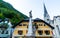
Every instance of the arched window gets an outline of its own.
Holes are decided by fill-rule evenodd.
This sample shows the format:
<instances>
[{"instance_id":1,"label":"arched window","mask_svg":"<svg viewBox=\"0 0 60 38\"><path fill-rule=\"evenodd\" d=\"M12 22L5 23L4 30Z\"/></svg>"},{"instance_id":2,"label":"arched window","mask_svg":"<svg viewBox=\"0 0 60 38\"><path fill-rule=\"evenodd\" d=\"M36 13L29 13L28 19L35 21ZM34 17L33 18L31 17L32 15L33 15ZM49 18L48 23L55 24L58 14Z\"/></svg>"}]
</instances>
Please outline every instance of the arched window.
<instances>
[{"instance_id":1,"label":"arched window","mask_svg":"<svg viewBox=\"0 0 60 38\"><path fill-rule=\"evenodd\" d=\"M60 32L59 27L57 24L56 26L58 30L60 36Z\"/></svg>"},{"instance_id":2,"label":"arched window","mask_svg":"<svg viewBox=\"0 0 60 38\"><path fill-rule=\"evenodd\" d=\"M38 34L41 35L43 34L43 31L42 30L38 30Z\"/></svg>"},{"instance_id":3,"label":"arched window","mask_svg":"<svg viewBox=\"0 0 60 38\"><path fill-rule=\"evenodd\" d=\"M49 19L46 20L49 21Z\"/></svg>"},{"instance_id":4,"label":"arched window","mask_svg":"<svg viewBox=\"0 0 60 38\"><path fill-rule=\"evenodd\" d=\"M48 31L47 29L45 32L46 35L49 35L50 33L49 29Z\"/></svg>"},{"instance_id":5,"label":"arched window","mask_svg":"<svg viewBox=\"0 0 60 38\"><path fill-rule=\"evenodd\" d=\"M19 24L19 26L22 26L22 24Z\"/></svg>"},{"instance_id":6,"label":"arched window","mask_svg":"<svg viewBox=\"0 0 60 38\"><path fill-rule=\"evenodd\" d=\"M20 29L18 32L19 35L22 35L23 33L22 29L21 31Z\"/></svg>"},{"instance_id":7,"label":"arched window","mask_svg":"<svg viewBox=\"0 0 60 38\"><path fill-rule=\"evenodd\" d=\"M39 24L39 26L42 26L42 24Z\"/></svg>"},{"instance_id":8,"label":"arched window","mask_svg":"<svg viewBox=\"0 0 60 38\"><path fill-rule=\"evenodd\" d=\"M23 24L23 26L26 26L26 24Z\"/></svg>"}]
</instances>

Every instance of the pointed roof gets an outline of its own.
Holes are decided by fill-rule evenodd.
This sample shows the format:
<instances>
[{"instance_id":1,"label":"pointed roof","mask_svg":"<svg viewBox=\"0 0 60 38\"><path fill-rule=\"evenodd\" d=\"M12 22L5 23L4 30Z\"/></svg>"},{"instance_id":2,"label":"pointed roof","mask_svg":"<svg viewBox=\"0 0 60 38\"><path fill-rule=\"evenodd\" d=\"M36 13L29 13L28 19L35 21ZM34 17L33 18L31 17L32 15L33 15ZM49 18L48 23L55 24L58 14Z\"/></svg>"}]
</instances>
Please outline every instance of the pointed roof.
<instances>
[{"instance_id":1,"label":"pointed roof","mask_svg":"<svg viewBox=\"0 0 60 38\"><path fill-rule=\"evenodd\" d=\"M48 16L48 13L44 3L43 2L44 10L44 16L45 18L47 14Z\"/></svg>"}]
</instances>

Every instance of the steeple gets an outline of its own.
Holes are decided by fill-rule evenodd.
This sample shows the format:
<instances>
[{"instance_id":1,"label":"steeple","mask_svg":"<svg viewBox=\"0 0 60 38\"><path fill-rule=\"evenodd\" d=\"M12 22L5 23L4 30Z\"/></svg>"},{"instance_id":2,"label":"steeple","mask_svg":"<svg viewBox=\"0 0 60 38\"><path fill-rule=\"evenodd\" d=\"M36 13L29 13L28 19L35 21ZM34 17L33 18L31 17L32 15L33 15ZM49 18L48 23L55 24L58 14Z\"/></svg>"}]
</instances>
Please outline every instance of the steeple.
<instances>
[{"instance_id":1,"label":"steeple","mask_svg":"<svg viewBox=\"0 0 60 38\"><path fill-rule=\"evenodd\" d=\"M50 22L50 17L45 6L45 4L43 4L44 8L44 21L48 23Z\"/></svg>"},{"instance_id":2,"label":"steeple","mask_svg":"<svg viewBox=\"0 0 60 38\"><path fill-rule=\"evenodd\" d=\"M49 15L45 6L45 4L43 4L44 8L44 16L45 18L48 14L49 17Z\"/></svg>"}]
</instances>

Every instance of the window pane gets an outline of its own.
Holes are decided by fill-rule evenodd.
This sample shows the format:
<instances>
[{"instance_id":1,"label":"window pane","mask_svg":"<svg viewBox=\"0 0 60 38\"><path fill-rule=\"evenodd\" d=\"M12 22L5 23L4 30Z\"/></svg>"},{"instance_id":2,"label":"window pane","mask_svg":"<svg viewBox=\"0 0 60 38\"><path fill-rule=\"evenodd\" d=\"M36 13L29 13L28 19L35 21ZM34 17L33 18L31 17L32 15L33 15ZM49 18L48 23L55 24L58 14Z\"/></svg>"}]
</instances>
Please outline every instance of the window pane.
<instances>
[{"instance_id":1,"label":"window pane","mask_svg":"<svg viewBox=\"0 0 60 38\"><path fill-rule=\"evenodd\" d=\"M8 31L6 31L6 34L8 34Z\"/></svg>"},{"instance_id":2,"label":"window pane","mask_svg":"<svg viewBox=\"0 0 60 38\"><path fill-rule=\"evenodd\" d=\"M22 35L23 33L22 29L21 31L20 29L18 32L19 35Z\"/></svg>"},{"instance_id":3,"label":"window pane","mask_svg":"<svg viewBox=\"0 0 60 38\"><path fill-rule=\"evenodd\" d=\"M34 23L35 28L38 29L38 27L37 23Z\"/></svg>"},{"instance_id":4,"label":"window pane","mask_svg":"<svg viewBox=\"0 0 60 38\"><path fill-rule=\"evenodd\" d=\"M45 34L48 35L50 34L50 31L45 31Z\"/></svg>"},{"instance_id":5,"label":"window pane","mask_svg":"<svg viewBox=\"0 0 60 38\"><path fill-rule=\"evenodd\" d=\"M57 24L56 26L58 30L60 36L60 32L59 27Z\"/></svg>"},{"instance_id":6,"label":"window pane","mask_svg":"<svg viewBox=\"0 0 60 38\"><path fill-rule=\"evenodd\" d=\"M22 26L22 24L19 24L19 26Z\"/></svg>"},{"instance_id":7,"label":"window pane","mask_svg":"<svg viewBox=\"0 0 60 38\"><path fill-rule=\"evenodd\" d=\"M43 33L42 29L41 31L40 29L38 32L39 35L42 35Z\"/></svg>"},{"instance_id":8,"label":"window pane","mask_svg":"<svg viewBox=\"0 0 60 38\"><path fill-rule=\"evenodd\" d=\"M39 24L39 26L42 26L42 24Z\"/></svg>"},{"instance_id":9,"label":"window pane","mask_svg":"<svg viewBox=\"0 0 60 38\"><path fill-rule=\"evenodd\" d=\"M49 19L46 20L49 21Z\"/></svg>"},{"instance_id":10,"label":"window pane","mask_svg":"<svg viewBox=\"0 0 60 38\"><path fill-rule=\"evenodd\" d=\"M28 24L27 27L28 29Z\"/></svg>"},{"instance_id":11,"label":"window pane","mask_svg":"<svg viewBox=\"0 0 60 38\"><path fill-rule=\"evenodd\" d=\"M26 24L23 24L23 26L26 26Z\"/></svg>"},{"instance_id":12,"label":"window pane","mask_svg":"<svg viewBox=\"0 0 60 38\"><path fill-rule=\"evenodd\" d=\"M46 26L46 24L43 25Z\"/></svg>"}]
</instances>

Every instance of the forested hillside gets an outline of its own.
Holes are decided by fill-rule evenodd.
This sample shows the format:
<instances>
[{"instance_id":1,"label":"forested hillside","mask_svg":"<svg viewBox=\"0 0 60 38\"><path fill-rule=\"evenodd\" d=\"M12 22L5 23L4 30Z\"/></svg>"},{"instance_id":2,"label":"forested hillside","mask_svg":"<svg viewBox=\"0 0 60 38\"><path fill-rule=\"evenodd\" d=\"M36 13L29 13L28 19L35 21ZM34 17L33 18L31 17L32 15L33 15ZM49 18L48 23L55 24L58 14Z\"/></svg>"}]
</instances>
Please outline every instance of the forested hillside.
<instances>
[{"instance_id":1,"label":"forested hillside","mask_svg":"<svg viewBox=\"0 0 60 38\"><path fill-rule=\"evenodd\" d=\"M9 19L13 25L15 25L20 21L24 19L28 18L28 17L20 12L13 8L11 4L8 3L3 1L4 0L0 0L0 19L4 19L3 20L6 18L10 18Z\"/></svg>"}]
</instances>

